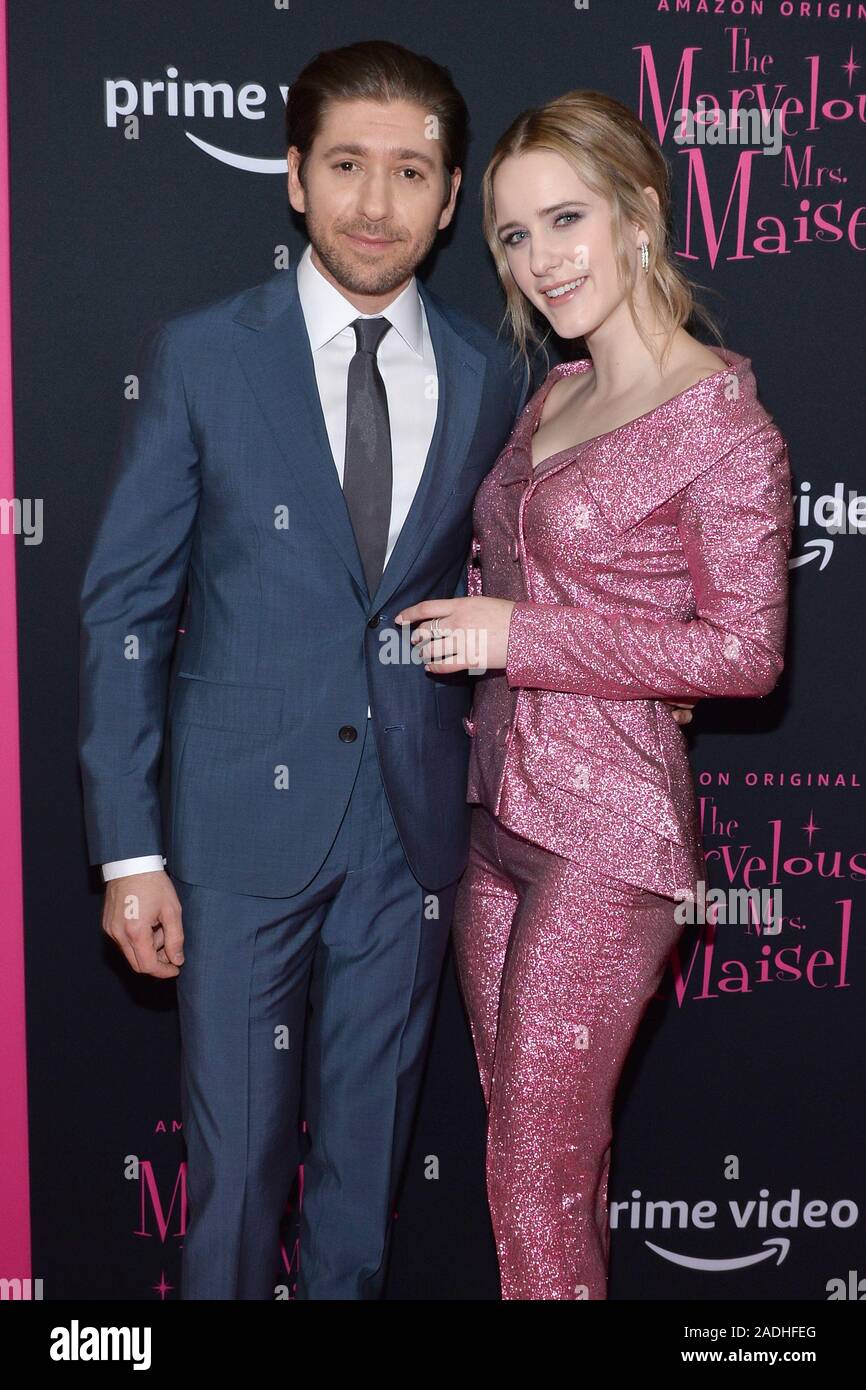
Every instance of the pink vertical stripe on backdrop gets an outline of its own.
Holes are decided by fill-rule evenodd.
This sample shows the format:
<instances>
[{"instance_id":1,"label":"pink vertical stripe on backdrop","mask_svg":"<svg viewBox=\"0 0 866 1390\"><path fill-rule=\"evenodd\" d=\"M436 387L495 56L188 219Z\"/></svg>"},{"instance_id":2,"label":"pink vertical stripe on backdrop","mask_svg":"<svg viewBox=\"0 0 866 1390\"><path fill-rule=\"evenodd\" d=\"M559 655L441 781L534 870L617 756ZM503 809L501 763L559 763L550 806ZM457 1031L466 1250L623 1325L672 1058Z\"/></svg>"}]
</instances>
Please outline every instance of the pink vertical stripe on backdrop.
<instances>
[{"instance_id":1,"label":"pink vertical stripe on backdrop","mask_svg":"<svg viewBox=\"0 0 866 1390\"><path fill-rule=\"evenodd\" d=\"M0 1049L0 1278L25 1279L31 1276L26 1042L21 840L15 541L14 529L0 530L0 797ZM10 252L6 0L0 0L0 497L15 498L13 445Z\"/></svg>"}]
</instances>

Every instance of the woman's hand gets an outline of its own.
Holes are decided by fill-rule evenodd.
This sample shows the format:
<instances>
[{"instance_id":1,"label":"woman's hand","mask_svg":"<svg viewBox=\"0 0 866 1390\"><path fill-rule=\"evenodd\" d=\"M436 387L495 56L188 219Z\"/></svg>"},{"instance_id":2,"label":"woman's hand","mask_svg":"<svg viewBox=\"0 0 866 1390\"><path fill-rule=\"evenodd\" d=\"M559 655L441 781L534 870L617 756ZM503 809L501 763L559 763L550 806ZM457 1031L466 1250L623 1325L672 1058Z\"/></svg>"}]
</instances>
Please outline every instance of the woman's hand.
<instances>
[{"instance_id":1,"label":"woman's hand","mask_svg":"<svg viewBox=\"0 0 866 1390\"><path fill-rule=\"evenodd\" d=\"M480 673L492 668L504 669L506 664L509 628L514 601L491 597L473 596L421 602L404 609L395 616L394 623L410 623L420 621L422 625L411 635L413 647L421 643L420 652L426 670L434 674L446 674L466 670Z\"/></svg>"},{"instance_id":2,"label":"woman's hand","mask_svg":"<svg viewBox=\"0 0 866 1390\"><path fill-rule=\"evenodd\" d=\"M489 597L475 596L438 600L428 600L404 609L395 616L395 623L423 623L411 636L412 646L421 644L420 655L426 670L434 674L451 674L465 669L480 673L488 669L505 669L513 601ZM691 722L695 700L664 700L672 708L675 721L682 726Z\"/></svg>"},{"instance_id":3,"label":"woman's hand","mask_svg":"<svg viewBox=\"0 0 866 1390\"><path fill-rule=\"evenodd\" d=\"M683 726L691 722L693 717L692 710L697 700L669 700L663 701L672 708L674 718L678 725Z\"/></svg>"}]
</instances>

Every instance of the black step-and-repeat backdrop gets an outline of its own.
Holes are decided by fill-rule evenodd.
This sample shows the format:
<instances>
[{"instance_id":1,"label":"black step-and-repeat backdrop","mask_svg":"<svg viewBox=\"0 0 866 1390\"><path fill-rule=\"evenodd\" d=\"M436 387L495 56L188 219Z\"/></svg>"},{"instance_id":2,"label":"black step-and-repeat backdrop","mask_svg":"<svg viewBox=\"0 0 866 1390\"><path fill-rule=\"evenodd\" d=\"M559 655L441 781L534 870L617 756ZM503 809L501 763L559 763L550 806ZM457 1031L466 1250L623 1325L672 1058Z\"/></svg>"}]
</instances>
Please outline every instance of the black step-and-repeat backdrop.
<instances>
[{"instance_id":1,"label":"black step-and-repeat backdrop","mask_svg":"<svg viewBox=\"0 0 866 1390\"><path fill-rule=\"evenodd\" d=\"M263 279L304 247L303 227L287 207L282 119L287 86L316 51L367 38L391 38L446 63L470 105L473 137L457 217L423 270L434 290L496 329L503 308L480 226L479 178L495 140L518 111L580 86L608 91L638 111L669 157L676 185L676 248L734 349L751 357L763 400L789 439L797 508L787 671L765 702L711 702L698 708L690 734L713 887L780 891L778 931L722 923L689 926L648 1014L619 1095L611 1195L613 1299L847 1299L864 1297L864 1055L863 588L866 514L864 352L866 5L719 0L560 0L331 3L234 0L90 0L86 6L17 0L8 16L17 495L44 499L42 539L19 549L21 724L33 1268L48 1298L175 1299L187 1216L174 986L133 975L99 929L100 884L86 863L76 750L77 594L138 339L148 323ZM496 1299L499 1285L483 1187L484 1112L467 1028L449 960L409 1167L397 1212L389 1298ZM676 141L677 111L700 103L762 110L766 138L757 146ZM285 1289L290 1295L296 1266L291 1206L286 1208Z\"/></svg>"}]
</instances>

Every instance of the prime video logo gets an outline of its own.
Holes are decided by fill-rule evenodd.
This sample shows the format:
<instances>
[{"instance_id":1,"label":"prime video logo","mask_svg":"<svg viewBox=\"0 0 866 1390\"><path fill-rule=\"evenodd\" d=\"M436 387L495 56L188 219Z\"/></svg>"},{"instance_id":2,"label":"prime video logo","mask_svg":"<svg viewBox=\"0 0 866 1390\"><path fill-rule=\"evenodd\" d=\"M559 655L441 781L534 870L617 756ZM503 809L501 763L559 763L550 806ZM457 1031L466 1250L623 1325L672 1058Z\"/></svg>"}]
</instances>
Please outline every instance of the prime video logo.
<instances>
[{"instance_id":1,"label":"prime video logo","mask_svg":"<svg viewBox=\"0 0 866 1390\"><path fill-rule=\"evenodd\" d=\"M761 152L765 155L776 155L781 151L784 137L781 114L778 109L767 114L758 107L732 109L726 112L716 105L698 100L697 109L678 108L675 114L677 126L672 137L677 144L716 146L721 145L765 146Z\"/></svg>"},{"instance_id":2,"label":"prime video logo","mask_svg":"<svg viewBox=\"0 0 866 1390\"><path fill-rule=\"evenodd\" d=\"M179 81L179 70L174 66L166 66L164 79L154 80L106 79L104 83L104 122L109 129L122 128L125 139L139 139L142 119L165 118L187 121L206 119L262 121L266 118L267 91L260 83L248 82L236 87L227 82ZM264 158L244 155L208 142L186 130L185 136L207 155L234 168L255 173L286 175L285 152L278 158ZM279 92L284 108L290 87L280 85Z\"/></svg>"}]
</instances>

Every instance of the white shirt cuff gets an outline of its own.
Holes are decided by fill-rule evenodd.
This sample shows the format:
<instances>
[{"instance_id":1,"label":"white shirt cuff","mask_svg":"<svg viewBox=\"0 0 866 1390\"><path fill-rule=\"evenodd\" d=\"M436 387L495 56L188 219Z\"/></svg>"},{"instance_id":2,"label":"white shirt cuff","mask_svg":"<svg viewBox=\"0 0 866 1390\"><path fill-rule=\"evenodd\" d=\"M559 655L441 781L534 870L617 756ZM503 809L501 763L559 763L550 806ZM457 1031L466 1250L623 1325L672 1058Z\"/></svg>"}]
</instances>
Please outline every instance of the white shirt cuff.
<instances>
[{"instance_id":1,"label":"white shirt cuff","mask_svg":"<svg viewBox=\"0 0 866 1390\"><path fill-rule=\"evenodd\" d=\"M167 862L165 857L160 855L149 855L110 862L102 865L103 877L105 881L130 874L162 870Z\"/></svg>"}]
</instances>

